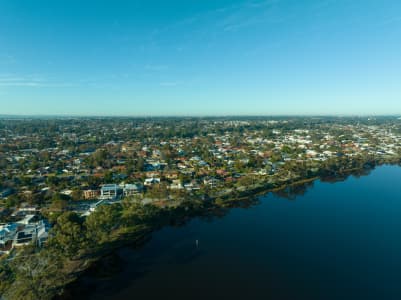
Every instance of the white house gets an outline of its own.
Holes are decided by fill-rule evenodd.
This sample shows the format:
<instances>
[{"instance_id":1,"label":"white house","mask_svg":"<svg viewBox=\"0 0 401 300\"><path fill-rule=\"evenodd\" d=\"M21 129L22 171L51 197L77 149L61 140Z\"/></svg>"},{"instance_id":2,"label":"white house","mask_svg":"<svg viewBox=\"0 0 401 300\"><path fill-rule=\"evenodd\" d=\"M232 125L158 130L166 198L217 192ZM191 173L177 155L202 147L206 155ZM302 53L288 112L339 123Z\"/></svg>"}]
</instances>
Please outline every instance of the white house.
<instances>
[{"instance_id":1,"label":"white house","mask_svg":"<svg viewBox=\"0 0 401 300\"><path fill-rule=\"evenodd\" d=\"M105 199L114 200L122 194L122 190L118 185L114 184L106 184L102 186L101 190L101 194L100 198L102 199Z\"/></svg>"},{"instance_id":2,"label":"white house","mask_svg":"<svg viewBox=\"0 0 401 300\"><path fill-rule=\"evenodd\" d=\"M16 247L25 246L30 244L35 241L37 236L36 233L36 226L34 225L27 225L29 226L25 226L25 228L17 233L15 237L13 242L13 246Z\"/></svg>"},{"instance_id":3,"label":"white house","mask_svg":"<svg viewBox=\"0 0 401 300\"><path fill-rule=\"evenodd\" d=\"M50 226L45 222L43 221L38 222L36 232L36 235L37 233L36 239L38 246L41 247L45 243L48 238Z\"/></svg>"},{"instance_id":4,"label":"white house","mask_svg":"<svg viewBox=\"0 0 401 300\"><path fill-rule=\"evenodd\" d=\"M27 225L32 221L35 216L36 215L31 214L27 214L22 220L18 221L19 224Z\"/></svg>"},{"instance_id":5,"label":"white house","mask_svg":"<svg viewBox=\"0 0 401 300\"><path fill-rule=\"evenodd\" d=\"M171 186L170 184L170 189L183 189L183 184L182 186L181 180L177 179L175 180L173 180Z\"/></svg>"},{"instance_id":6,"label":"white house","mask_svg":"<svg viewBox=\"0 0 401 300\"><path fill-rule=\"evenodd\" d=\"M159 184L160 182L160 178L146 178L144 182L145 187L146 186L150 186L154 184Z\"/></svg>"},{"instance_id":7,"label":"white house","mask_svg":"<svg viewBox=\"0 0 401 300\"><path fill-rule=\"evenodd\" d=\"M4 247L8 241L12 241L14 238L17 231L18 225L14 223L10 223L12 224L8 224L0 226L0 247Z\"/></svg>"},{"instance_id":8,"label":"white house","mask_svg":"<svg viewBox=\"0 0 401 300\"><path fill-rule=\"evenodd\" d=\"M125 184L124 189L123 187L123 192L124 196L131 196L139 194L143 189L143 186L139 184Z\"/></svg>"}]
</instances>

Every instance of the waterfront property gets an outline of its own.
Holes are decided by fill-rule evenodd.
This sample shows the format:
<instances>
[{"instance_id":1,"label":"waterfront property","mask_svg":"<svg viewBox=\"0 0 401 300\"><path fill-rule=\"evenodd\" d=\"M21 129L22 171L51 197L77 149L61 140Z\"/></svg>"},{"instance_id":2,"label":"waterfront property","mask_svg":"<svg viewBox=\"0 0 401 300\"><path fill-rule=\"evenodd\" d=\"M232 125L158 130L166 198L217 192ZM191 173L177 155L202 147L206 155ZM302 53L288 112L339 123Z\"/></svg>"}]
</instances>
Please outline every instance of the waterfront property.
<instances>
[{"instance_id":1,"label":"waterfront property","mask_svg":"<svg viewBox=\"0 0 401 300\"><path fill-rule=\"evenodd\" d=\"M6 162L5 168L0 169L1 183L0 190L12 189L13 193L0 199L1 204L6 208L0 211L1 222L7 223L18 222L19 227L12 241L4 240L4 247L18 247L17 254L24 251L20 246L37 243L40 247L46 239L46 228L37 224L43 216L50 217L55 226L53 234L61 236L51 250L57 252L61 249L72 248L62 262L66 266L79 255L95 257L102 249L86 248L92 243L107 247L132 230L152 229L151 225L146 223L146 218L167 212L173 215L175 210L192 214L192 208L219 209L221 214L229 207L257 194L272 190L281 190L285 195L295 183L312 181L318 178L340 178L354 171L362 174L382 164L399 164L401 157L401 122L393 118L365 119L343 118L295 118L271 120L267 118L236 119L232 118L203 119L191 118L177 121L173 119L153 120L85 119L52 121L56 126L50 128L47 121L0 121L0 145L5 151L0 154L0 162ZM90 226L92 232L100 231L88 239L96 241L82 242L88 235L83 233ZM139 218L119 220L142 210L146 212ZM140 223L128 228L123 226L137 219ZM131 206L132 211L125 215L121 210ZM123 146L127 144L131 145L128 152ZM67 276L76 276L64 269ZM27 216L37 214L39 219ZM76 230L83 234L77 238ZM45 136L37 132L47 132ZM82 264L83 269L90 265Z\"/></svg>"},{"instance_id":2,"label":"waterfront property","mask_svg":"<svg viewBox=\"0 0 401 300\"><path fill-rule=\"evenodd\" d=\"M123 189L123 193L125 197L133 196L138 195L143 191L143 186L139 184L125 184Z\"/></svg>"},{"instance_id":3,"label":"waterfront property","mask_svg":"<svg viewBox=\"0 0 401 300\"><path fill-rule=\"evenodd\" d=\"M35 215L26 215L24 218L15 223L11 223L0 225L0 253L9 253L14 247L18 247L25 246L32 244L42 247L47 240L49 234L50 226L48 222L44 220L34 220L38 217Z\"/></svg>"},{"instance_id":4,"label":"waterfront property","mask_svg":"<svg viewBox=\"0 0 401 300\"><path fill-rule=\"evenodd\" d=\"M385 166L373 171L371 175L358 178L351 177L345 181L334 184L319 181L260 197L260 204L252 207L232 209L224 218L220 212L214 220L212 211L207 218L195 219L183 226L166 228L154 234L150 242L139 250L127 247L116 252L124 263L120 265L121 271L113 274L113 278L97 280L91 277L90 295L81 295L81 299L103 299L118 300L129 299L133 295L151 300L161 298L168 294L170 298L178 300L195 299L266 299L279 300L286 299L333 300L344 299L348 300L361 299L369 300L401 298L401 286L399 282L401 275L401 187L399 183L401 168Z\"/></svg>"},{"instance_id":5,"label":"waterfront property","mask_svg":"<svg viewBox=\"0 0 401 300\"><path fill-rule=\"evenodd\" d=\"M116 184L106 184L101 187L101 194L100 199L115 200L123 194L123 189L119 186Z\"/></svg>"},{"instance_id":6,"label":"waterfront property","mask_svg":"<svg viewBox=\"0 0 401 300\"><path fill-rule=\"evenodd\" d=\"M17 233L18 225L14 223L10 224L0 225L0 252L3 251L9 251L12 245L12 241L13 241L16 234Z\"/></svg>"},{"instance_id":7,"label":"waterfront property","mask_svg":"<svg viewBox=\"0 0 401 300\"><path fill-rule=\"evenodd\" d=\"M84 195L84 199L86 200L90 200L97 199L100 195L100 191L98 190L88 189L83 191Z\"/></svg>"}]
</instances>

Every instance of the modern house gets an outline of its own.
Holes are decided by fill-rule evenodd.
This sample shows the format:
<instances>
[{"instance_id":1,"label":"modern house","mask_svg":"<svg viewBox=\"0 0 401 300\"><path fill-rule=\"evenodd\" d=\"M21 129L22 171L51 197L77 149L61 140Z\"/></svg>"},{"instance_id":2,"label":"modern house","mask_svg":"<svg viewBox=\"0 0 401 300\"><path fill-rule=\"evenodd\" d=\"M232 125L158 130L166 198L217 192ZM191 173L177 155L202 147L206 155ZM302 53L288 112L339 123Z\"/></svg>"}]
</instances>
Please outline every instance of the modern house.
<instances>
[{"instance_id":1,"label":"modern house","mask_svg":"<svg viewBox=\"0 0 401 300\"><path fill-rule=\"evenodd\" d=\"M84 199L87 200L97 199L99 197L100 193L100 191L98 190L85 190L83 191L84 195Z\"/></svg>"},{"instance_id":2,"label":"modern house","mask_svg":"<svg viewBox=\"0 0 401 300\"><path fill-rule=\"evenodd\" d=\"M28 225L22 230L17 232L17 233L14 239L13 244L14 247L19 247L28 245L35 241L36 237L36 226L34 225Z\"/></svg>"},{"instance_id":3,"label":"modern house","mask_svg":"<svg viewBox=\"0 0 401 300\"><path fill-rule=\"evenodd\" d=\"M143 190L143 186L139 184L126 184L123 189L123 192L124 196L133 196L138 194L142 192Z\"/></svg>"},{"instance_id":4,"label":"modern house","mask_svg":"<svg viewBox=\"0 0 401 300\"><path fill-rule=\"evenodd\" d=\"M28 245L32 243L36 243L40 248L45 243L48 238L49 234L50 226L46 221L42 220L34 224L26 225L23 229L16 232L13 242L13 247L17 247L24 246Z\"/></svg>"},{"instance_id":5,"label":"modern house","mask_svg":"<svg viewBox=\"0 0 401 300\"><path fill-rule=\"evenodd\" d=\"M122 191L121 187L116 184L105 184L107 185L103 185L101 189L101 194L100 198L103 199L111 200L115 200L123 194L123 189Z\"/></svg>"},{"instance_id":6,"label":"modern house","mask_svg":"<svg viewBox=\"0 0 401 300\"><path fill-rule=\"evenodd\" d=\"M10 223L12 224L1 225L0 228L0 248L2 248L6 246L8 242L12 241L14 238L18 228L18 225L14 223Z\"/></svg>"},{"instance_id":7,"label":"modern house","mask_svg":"<svg viewBox=\"0 0 401 300\"><path fill-rule=\"evenodd\" d=\"M50 226L47 222L42 220L43 221L38 222L36 229L36 241L39 247L42 247L45 242L47 241L49 234Z\"/></svg>"}]
</instances>

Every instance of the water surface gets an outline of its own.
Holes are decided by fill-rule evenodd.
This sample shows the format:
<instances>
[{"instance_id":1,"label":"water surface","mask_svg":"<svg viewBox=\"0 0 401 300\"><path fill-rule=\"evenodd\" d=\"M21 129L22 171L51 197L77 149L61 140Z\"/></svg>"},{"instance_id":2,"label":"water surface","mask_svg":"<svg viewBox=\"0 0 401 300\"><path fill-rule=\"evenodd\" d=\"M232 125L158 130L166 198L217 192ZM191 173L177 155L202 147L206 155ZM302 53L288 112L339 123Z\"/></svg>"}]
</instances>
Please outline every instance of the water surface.
<instances>
[{"instance_id":1,"label":"water surface","mask_svg":"<svg viewBox=\"0 0 401 300\"><path fill-rule=\"evenodd\" d=\"M124 248L119 253L123 261L123 269L110 280L105 280L95 286L91 299L279 299L401 299L401 168L385 166L375 170L368 176L358 178L352 177L343 182L332 183L316 182L306 193L291 200L270 194L260 198L260 204L247 209L232 209L225 217L209 222L195 218L187 226L176 228L166 228L154 234L151 241L139 250Z\"/></svg>"}]
</instances>

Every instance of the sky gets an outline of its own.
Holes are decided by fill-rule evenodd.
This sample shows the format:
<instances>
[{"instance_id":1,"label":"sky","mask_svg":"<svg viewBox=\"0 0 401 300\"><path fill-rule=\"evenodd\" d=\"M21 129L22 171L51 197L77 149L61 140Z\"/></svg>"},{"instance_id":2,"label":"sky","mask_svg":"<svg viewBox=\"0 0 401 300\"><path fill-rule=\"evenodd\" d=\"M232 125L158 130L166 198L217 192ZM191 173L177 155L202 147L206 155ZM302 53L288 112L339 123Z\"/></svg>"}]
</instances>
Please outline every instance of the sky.
<instances>
[{"instance_id":1,"label":"sky","mask_svg":"<svg viewBox=\"0 0 401 300\"><path fill-rule=\"evenodd\" d=\"M199 0L146 0L142 1L62 0L0 0L0 114L161 116L166 115L363 115L401 114L401 1L397 0Z\"/></svg>"}]
</instances>

